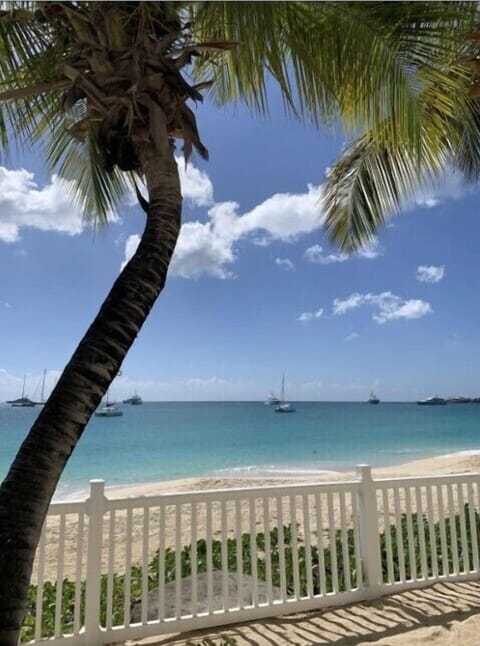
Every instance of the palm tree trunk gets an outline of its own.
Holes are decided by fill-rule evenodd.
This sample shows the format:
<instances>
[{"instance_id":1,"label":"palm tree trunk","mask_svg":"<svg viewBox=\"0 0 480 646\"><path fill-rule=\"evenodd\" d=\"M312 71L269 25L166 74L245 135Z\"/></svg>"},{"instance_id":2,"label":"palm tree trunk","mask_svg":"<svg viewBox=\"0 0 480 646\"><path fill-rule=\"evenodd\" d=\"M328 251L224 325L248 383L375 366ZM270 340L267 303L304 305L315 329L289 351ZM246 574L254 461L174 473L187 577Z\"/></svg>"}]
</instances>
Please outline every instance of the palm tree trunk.
<instances>
[{"instance_id":1,"label":"palm tree trunk","mask_svg":"<svg viewBox=\"0 0 480 646\"><path fill-rule=\"evenodd\" d=\"M25 610L27 593L36 549L49 504L64 468L87 424L121 365L165 283L168 268L180 230L182 200L177 166L172 152L160 156L155 148L145 146L139 153L146 180L150 203L145 230L136 253L117 279L94 321L75 351L58 382L23 443L0 489L0 646L16 646Z\"/></svg>"}]
</instances>

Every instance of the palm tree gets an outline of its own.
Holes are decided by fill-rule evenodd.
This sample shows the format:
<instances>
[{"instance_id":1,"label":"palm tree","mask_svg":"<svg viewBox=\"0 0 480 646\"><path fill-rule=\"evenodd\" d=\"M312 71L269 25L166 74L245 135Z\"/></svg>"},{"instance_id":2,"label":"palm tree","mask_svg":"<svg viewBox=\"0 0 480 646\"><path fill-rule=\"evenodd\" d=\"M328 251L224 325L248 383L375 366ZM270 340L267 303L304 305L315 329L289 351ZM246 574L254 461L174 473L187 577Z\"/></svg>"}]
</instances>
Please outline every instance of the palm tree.
<instances>
[{"instance_id":1,"label":"palm tree","mask_svg":"<svg viewBox=\"0 0 480 646\"><path fill-rule=\"evenodd\" d=\"M72 199L80 203L86 217L96 223L106 223L110 214L133 189L146 216L145 229L136 253L120 274L24 441L0 489L0 644L9 646L17 643L36 546L50 501L66 463L163 288L180 229L182 200L174 151L176 141L182 142L186 162L193 150L205 159L209 155L200 137L191 104L200 101L207 90L216 102L242 101L260 115L268 112L268 89L275 84L290 116L320 125L341 123L357 132L360 127L382 134L384 142L404 142L410 152L424 145L434 161L443 154L436 144L445 122L466 110L468 71L456 63L461 48L455 35L470 28L473 3L400 2L396 3L288 2L18 2L0 5L0 144L6 152L10 140L41 146L49 166L73 187ZM423 107L431 99L438 119L425 120ZM405 180L400 166L396 180ZM429 89L437 83L435 98Z\"/></svg>"}]
</instances>

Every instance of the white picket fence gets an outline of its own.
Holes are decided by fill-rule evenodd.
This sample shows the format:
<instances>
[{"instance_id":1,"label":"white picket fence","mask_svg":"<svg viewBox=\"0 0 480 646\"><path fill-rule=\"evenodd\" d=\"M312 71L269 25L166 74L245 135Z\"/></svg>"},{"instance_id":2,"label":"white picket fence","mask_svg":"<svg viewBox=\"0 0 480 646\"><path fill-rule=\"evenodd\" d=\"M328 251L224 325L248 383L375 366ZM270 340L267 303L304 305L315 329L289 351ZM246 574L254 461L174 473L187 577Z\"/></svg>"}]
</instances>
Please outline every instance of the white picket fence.
<instances>
[{"instance_id":1,"label":"white picket fence","mask_svg":"<svg viewBox=\"0 0 480 646\"><path fill-rule=\"evenodd\" d=\"M105 498L104 481L91 481L88 500L51 504L38 549L32 582L37 586L29 607L23 641L38 643L45 639L61 644L96 646L125 640L208 627L365 600L443 580L463 580L480 576L477 528L480 508L480 474L372 480L370 466L360 465L354 481L273 487L232 489L117 499Z\"/></svg>"}]
</instances>

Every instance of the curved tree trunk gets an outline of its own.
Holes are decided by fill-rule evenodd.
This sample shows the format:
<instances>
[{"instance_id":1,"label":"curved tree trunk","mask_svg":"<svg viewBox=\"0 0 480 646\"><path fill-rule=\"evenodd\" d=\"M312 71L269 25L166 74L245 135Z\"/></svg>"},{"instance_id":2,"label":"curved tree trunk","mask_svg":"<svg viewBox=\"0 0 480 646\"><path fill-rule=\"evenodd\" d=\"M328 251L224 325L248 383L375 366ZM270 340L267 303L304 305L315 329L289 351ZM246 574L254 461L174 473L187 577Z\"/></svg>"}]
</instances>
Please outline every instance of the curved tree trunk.
<instances>
[{"instance_id":1,"label":"curved tree trunk","mask_svg":"<svg viewBox=\"0 0 480 646\"><path fill-rule=\"evenodd\" d=\"M36 549L49 504L65 465L91 417L116 374L164 285L169 264L179 235L182 203L177 166L172 152L161 157L155 149L145 147L139 154L145 175L150 204L145 230L137 251L116 281L92 324L72 356L49 399L43 408L22 445L0 489L0 646L16 646L25 610L27 593Z\"/></svg>"}]
</instances>

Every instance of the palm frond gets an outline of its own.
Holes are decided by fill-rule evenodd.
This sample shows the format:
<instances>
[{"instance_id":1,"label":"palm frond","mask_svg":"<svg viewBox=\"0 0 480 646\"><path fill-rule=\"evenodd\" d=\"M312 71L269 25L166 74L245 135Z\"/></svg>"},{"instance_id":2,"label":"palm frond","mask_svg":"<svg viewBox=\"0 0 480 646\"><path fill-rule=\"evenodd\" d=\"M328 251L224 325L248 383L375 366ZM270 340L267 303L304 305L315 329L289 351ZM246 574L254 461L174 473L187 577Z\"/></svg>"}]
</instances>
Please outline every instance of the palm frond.
<instances>
[{"instance_id":1,"label":"palm frond","mask_svg":"<svg viewBox=\"0 0 480 646\"><path fill-rule=\"evenodd\" d=\"M469 103L471 119L456 119L452 125L458 129L459 144L452 152L452 163L463 175L467 181L476 182L480 179L480 104L478 100L473 100Z\"/></svg>"},{"instance_id":2,"label":"palm frond","mask_svg":"<svg viewBox=\"0 0 480 646\"><path fill-rule=\"evenodd\" d=\"M409 199L413 199L419 188L439 175L447 162L446 155L431 155L428 145L423 146L423 164L404 146L393 145L385 141L378 141L371 134L367 133L348 148L341 160L329 171L323 193L322 202L324 217L324 225L331 240L343 250L349 253L371 242L376 238L379 229L389 217L402 208Z\"/></svg>"},{"instance_id":3,"label":"palm frond","mask_svg":"<svg viewBox=\"0 0 480 646\"><path fill-rule=\"evenodd\" d=\"M460 34L472 25L473 13L472 3L402 2L286 2L279 3L231 2L196 2L191 8L195 32L199 38L226 39L239 44L233 51L225 54L226 65L214 59L204 60L200 57L196 70L198 74L215 78L211 93L219 103L240 99L259 113L268 111L268 96L272 78L276 81L288 111L318 123L333 123L338 117L348 128L376 128L392 115L396 126L389 135L418 140L420 131L418 96L424 85L442 78L438 89L439 101L448 113L453 110L452 96L465 88L467 72L462 66L455 65L461 47Z\"/></svg>"},{"instance_id":4,"label":"palm frond","mask_svg":"<svg viewBox=\"0 0 480 646\"><path fill-rule=\"evenodd\" d=\"M55 129L48 141L46 152L48 162L51 168L57 170L59 176L67 181L72 197L81 209L86 220L92 223L103 225L108 223L117 212L122 201L131 191L131 183L127 175L116 169L108 174L99 162L99 152L97 148L98 138L95 133L89 131L84 142L72 140L65 123Z\"/></svg>"},{"instance_id":5,"label":"palm frond","mask_svg":"<svg viewBox=\"0 0 480 646\"><path fill-rule=\"evenodd\" d=\"M326 229L332 241L347 251L352 251L371 241L377 236L378 231L388 218L402 209L425 184L433 185L450 165L459 169L468 180L477 180L480 176L480 103L463 95L451 97L448 110L439 102L435 85L429 85L419 95L421 127L419 145L413 145L410 139L400 140L389 136L395 124L381 124L379 128L370 130L349 146L338 162L330 170L324 187L323 204Z\"/></svg>"}]
</instances>

